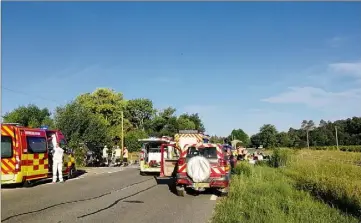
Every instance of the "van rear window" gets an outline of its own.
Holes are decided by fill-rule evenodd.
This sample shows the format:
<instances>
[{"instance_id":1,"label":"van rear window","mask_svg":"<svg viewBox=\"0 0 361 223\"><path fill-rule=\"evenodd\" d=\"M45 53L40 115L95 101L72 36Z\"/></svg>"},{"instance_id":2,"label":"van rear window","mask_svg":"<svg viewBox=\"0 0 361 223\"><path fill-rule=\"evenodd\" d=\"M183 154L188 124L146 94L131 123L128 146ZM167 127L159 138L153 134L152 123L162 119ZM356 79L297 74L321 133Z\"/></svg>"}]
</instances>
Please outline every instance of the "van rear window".
<instances>
[{"instance_id":1,"label":"van rear window","mask_svg":"<svg viewBox=\"0 0 361 223\"><path fill-rule=\"evenodd\" d=\"M12 138L9 136L3 136L2 134L1 139L1 158L11 158L13 155Z\"/></svg>"},{"instance_id":2,"label":"van rear window","mask_svg":"<svg viewBox=\"0 0 361 223\"><path fill-rule=\"evenodd\" d=\"M215 147L211 147L199 148L199 149L195 147L189 147L188 150L187 157L191 158L191 157L200 155L205 157L208 158L216 159L217 157L217 148Z\"/></svg>"},{"instance_id":3,"label":"van rear window","mask_svg":"<svg viewBox=\"0 0 361 223\"><path fill-rule=\"evenodd\" d=\"M47 150L47 143L45 138L41 137L33 137L27 136L28 152L31 153L45 153Z\"/></svg>"}]
</instances>

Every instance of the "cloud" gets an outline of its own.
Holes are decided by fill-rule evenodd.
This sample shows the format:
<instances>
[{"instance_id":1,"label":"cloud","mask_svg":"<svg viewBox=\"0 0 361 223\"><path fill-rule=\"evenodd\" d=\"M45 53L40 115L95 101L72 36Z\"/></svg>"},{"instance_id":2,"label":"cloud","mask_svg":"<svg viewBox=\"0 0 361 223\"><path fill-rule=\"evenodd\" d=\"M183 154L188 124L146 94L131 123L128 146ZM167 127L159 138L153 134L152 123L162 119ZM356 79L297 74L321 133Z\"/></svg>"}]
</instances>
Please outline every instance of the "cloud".
<instances>
[{"instance_id":1,"label":"cloud","mask_svg":"<svg viewBox=\"0 0 361 223\"><path fill-rule=\"evenodd\" d=\"M327 40L328 41L326 41L328 45L334 48L339 47L344 43L345 43L347 39L346 37L336 36L332 38Z\"/></svg>"},{"instance_id":2,"label":"cloud","mask_svg":"<svg viewBox=\"0 0 361 223\"><path fill-rule=\"evenodd\" d=\"M347 62L339 63L335 63L329 64L329 69L334 72L335 72L340 75L349 76L357 78L361 78L361 61L357 62L349 63L351 62L345 63Z\"/></svg>"},{"instance_id":3,"label":"cloud","mask_svg":"<svg viewBox=\"0 0 361 223\"><path fill-rule=\"evenodd\" d=\"M327 91L321 88L317 88L308 86L306 87L289 87L287 91L275 96L263 99L261 101L270 103L283 104L302 104L314 108L319 108L326 109L330 107L345 106L350 106L354 107L359 108L361 107L361 89L353 89L337 92Z\"/></svg>"}]
</instances>

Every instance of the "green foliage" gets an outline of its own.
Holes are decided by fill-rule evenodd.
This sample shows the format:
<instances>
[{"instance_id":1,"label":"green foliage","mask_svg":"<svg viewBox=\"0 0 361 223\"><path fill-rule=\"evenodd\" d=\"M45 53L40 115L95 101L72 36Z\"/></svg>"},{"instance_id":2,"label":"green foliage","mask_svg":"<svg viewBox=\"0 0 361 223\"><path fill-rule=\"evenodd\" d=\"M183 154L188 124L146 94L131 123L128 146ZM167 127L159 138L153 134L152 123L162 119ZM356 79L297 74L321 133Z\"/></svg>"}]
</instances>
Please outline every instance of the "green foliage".
<instances>
[{"instance_id":1,"label":"green foliage","mask_svg":"<svg viewBox=\"0 0 361 223\"><path fill-rule=\"evenodd\" d=\"M250 139L248 135L241 129L233 129L231 133L228 137L228 138L231 142L232 138L234 140L238 140L242 141L243 146L244 145L248 145L250 143Z\"/></svg>"},{"instance_id":2,"label":"green foliage","mask_svg":"<svg viewBox=\"0 0 361 223\"><path fill-rule=\"evenodd\" d=\"M50 128L54 127L54 123L51 118L51 115L50 111L46 108L41 109L37 106L33 104L29 104L28 106L21 106L17 108L12 111L5 114L3 118L4 118L4 122L19 123L24 126L29 127L37 128L43 125L48 125Z\"/></svg>"},{"instance_id":3,"label":"green foliage","mask_svg":"<svg viewBox=\"0 0 361 223\"><path fill-rule=\"evenodd\" d=\"M180 115L180 117L179 117L182 121L187 119L194 123L194 128L192 124L188 124L191 125L188 127L193 127L188 129L193 129L197 130L201 132L204 132L205 130L205 128L200 117L199 117L198 113L192 114L185 113L185 114ZM181 129L185 129L187 128L183 128ZM185 127L187 127L186 125Z\"/></svg>"},{"instance_id":4,"label":"green foliage","mask_svg":"<svg viewBox=\"0 0 361 223\"><path fill-rule=\"evenodd\" d=\"M309 146L315 149L328 149L324 146L332 146L328 148L336 148L336 127L337 129L337 133L340 150L349 151L360 151L358 147L348 146L351 145L361 145L361 117L354 117L343 120L338 120L334 122L321 120L317 128L313 120L303 120L300 129L289 128L288 132L283 132L277 133L277 130L271 125L264 125L257 134L251 136L251 144L254 146L262 145L266 148L284 147L301 148L307 148L307 131L309 134Z\"/></svg>"},{"instance_id":5,"label":"green foliage","mask_svg":"<svg viewBox=\"0 0 361 223\"><path fill-rule=\"evenodd\" d=\"M77 102L73 102L68 104L63 107L59 107L56 109L55 120L58 129L60 129L68 140L69 141L76 144L82 142L86 142L90 144L99 145L105 145L110 143L111 139L108 133L109 130L107 126L107 122L99 115L92 113L90 109Z\"/></svg>"},{"instance_id":6,"label":"green foliage","mask_svg":"<svg viewBox=\"0 0 361 223\"><path fill-rule=\"evenodd\" d=\"M264 124L260 129L259 135L259 139L262 144L265 148L275 148L277 145L277 134L278 134L277 130L275 126L270 124Z\"/></svg>"},{"instance_id":7,"label":"green foliage","mask_svg":"<svg viewBox=\"0 0 361 223\"><path fill-rule=\"evenodd\" d=\"M269 161L268 162L269 166L277 168L280 167L285 167L289 161L291 153L292 152L288 149L284 149L278 148L273 150L273 153Z\"/></svg>"},{"instance_id":8,"label":"green foliage","mask_svg":"<svg viewBox=\"0 0 361 223\"><path fill-rule=\"evenodd\" d=\"M177 121L178 122L178 126L179 130L195 130L196 128L196 127L195 123L186 117L182 116L180 116Z\"/></svg>"},{"instance_id":9,"label":"green foliage","mask_svg":"<svg viewBox=\"0 0 361 223\"><path fill-rule=\"evenodd\" d=\"M105 119L106 123L110 126L119 125L121 124L121 112L125 110L126 102L123 98L123 93L118 93L111 89L105 88L98 88L92 93L88 93L80 95L75 99L75 101L87 108L93 113L101 115L101 117Z\"/></svg>"},{"instance_id":10,"label":"green foliage","mask_svg":"<svg viewBox=\"0 0 361 223\"><path fill-rule=\"evenodd\" d=\"M139 152L141 148L142 144L141 142L138 142L138 139L146 138L148 137L147 133L141 130L133 130L135 131L131 131L126 134L124 140L125 145L128 149L129 152Z\"/></svg>"},{"instance_id":11,"label":"green foliage","mask_svg":"<svg viewBox=\"0 0 361 223\"><path fill-rule=\"evenodd\" d=\"M145 124L145 122L149 122L155 113L155 109L153 108L153 104L151 100L147 99L140 98L140 99L129 100L127 103L125 117L130 120L130 121L133 125L135 128L144 130Z\"/></svg>"}]
</instances>

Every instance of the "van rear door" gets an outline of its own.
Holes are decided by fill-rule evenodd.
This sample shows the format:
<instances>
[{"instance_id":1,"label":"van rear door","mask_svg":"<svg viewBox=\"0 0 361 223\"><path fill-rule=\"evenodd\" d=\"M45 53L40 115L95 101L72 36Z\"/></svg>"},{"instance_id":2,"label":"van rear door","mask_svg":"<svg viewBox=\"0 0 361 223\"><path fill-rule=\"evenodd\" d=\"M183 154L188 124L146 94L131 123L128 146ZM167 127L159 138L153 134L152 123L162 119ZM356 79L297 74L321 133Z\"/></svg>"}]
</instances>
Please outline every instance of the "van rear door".
<instances>
[{"instance_id":1,"label":"van rear door","mask_svg":"<svg viewBox=\"0 0 361 223\"><path fill-rule=\"evenodd\" d=\"M47 140L45 131L42 131L30 129L26 129L21 131L23 131L23 135L25 135L25 140L27 151L27 174L28 178L33 179L42 178L48 174L49 168L49 160L48 155Z\"/></svg>"},{"instance_id":2,"label":"van rear door","mask_svg":"<svg viewBox=\"0 0 361 223\"><path fill-rule=\"evenodd\" d=\"M6 126L2 125L1 128L1 181L3 182L10 181L14 180L15 176L15 165L16 165L14 145L15 145L15 140L14 142L15 135L12 127L10 126Z\"/></svg>"}]
</instances>

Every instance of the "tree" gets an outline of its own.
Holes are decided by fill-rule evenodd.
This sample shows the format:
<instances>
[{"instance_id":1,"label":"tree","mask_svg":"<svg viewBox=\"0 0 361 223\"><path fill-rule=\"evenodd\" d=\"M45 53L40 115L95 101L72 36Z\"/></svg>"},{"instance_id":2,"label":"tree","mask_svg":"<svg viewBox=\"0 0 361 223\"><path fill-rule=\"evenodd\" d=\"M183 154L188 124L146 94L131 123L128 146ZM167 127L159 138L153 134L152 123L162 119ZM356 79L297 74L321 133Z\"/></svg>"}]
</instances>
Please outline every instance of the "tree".
<instances>
[{"instance_id":1,"label":"tree","mask_svg":"<svg viewBox=\"0 0 361 223\"><path fill-rule=\"evenodd\" d=\"M121 124L121 112L125 110L126 102L123 98L123 94L118 92L118 93L111 89L107 88L97 88L94 92L90 93L86 93L79 96L74 100L90 110L92 113L101 115L106 121L109 126L115 126Z\"/></svg>"},{"instance_id":2,"label":"tree","mask_svg":"<svg viewBox=\"0 0 361 223\"><path fill-rule=\"evenodd\" d=\"M125 145L128 149L129 152L139 152L142 145L142 143L138 141L139 139L146 138L148 137L147 133L141 130L135 130L128 132L125 136L124 141Z\"/></svg>"},{"instance_id":3,"label":"tree","mask_svg":"<svg viewBox=\"0 0 361 223\"><path fill-rule=\"evenodd\" d=\"M222 137L219 137L221 136L213 135L215 136L211 136L209 142L210 140L210 143L222 144L224 143L224 139L226 138Z\"/></svg>"},{"instance_id":4,"label":"tree","mask_svg":"<svg viewBox=\"0 0 361 223\"><path fill-rule=\"evenodd\" d=\"M203 123L202 122L201 118L199 117L198 113L192 114L184 113L186 114L179 115L181 116L178 118L183 118L188 119L194 123L195 124L195 128L194 129L199 131L201 132L205 132L205 128Z\"/></svg>"},{"instance_id":5,"label":"tree","mask_svg":"<svg viewBox=\"0 0 361 223\"><path fill-rule=\"evenodd\" d=\"M48 125L50 129L54 127L54 123L50 116L52 116L51 115L50 111L46 108L41 109L37 106L33 104L29 104L28 106L21 106L17 108L12 111L7 113L3 116L4 122L18 123L24 126L29 127L38 128L43 125Z\"/></svg>"},{"instance_id":6,"label":"tree","mask_svg":"<svg viewBox=\"0 0 361 223\"><path fill-rule=\"evenodd\" d=\"M288 134L289 133L283 132L281 132L277 134L277 145L281 147L291 147L292 145L291 139L290 138Z\"/></svg>"},{"instance_id":7,"label":"tree","mask_svg":"<svg viewBox=\"0 0 361 223\"><path fill-rule=\"evenodd\" d=\"M262 145L260 135L260 133L259 133L252 135L250 138L251 143L253 147L260 147L258 146Z\"/></svg>"},{"instance_id":8,"label":"tree","mask_svg":"<svg viewBox=\"0 0 361 223\"><path fill-rule=\"evenodd\" d=\"M301 129L305 130L306 131L307 143L308 149L309 147L309 132L313 130L315 127L315 125L313 121L312 120L306 121L308 120L303 120L301 124Z\"/></svg>"},{"instance_id":9,"label":"tree","mask_svg":"<svg viewBox=\"0 0 361 223\"><path fill-rule=\"evenodd\" d=\"M195 130L196 128L196 127L195 123L188 118L184 116L180 116L177 121L179 129L180 130Z\"/></svg>"},{"instance_id":10,"label":"tree","mask_svg":"<svg viewBox=\"0 0 361 223\"><path fill-rule=\"evenodd\" d=\"M248 135L241 129L233 129L231 133L228 137L229 140L236 139L242 141L242 142L244 145L248 145L250 143L250 139Z\"/></svg>"},{"instance_id":11,"label":"tree","mask_svg":"<svg viewBox=\"0 0 361 223\"><path fill-rule=\"evenodd\" d=\"M73 102L68 104L63 107L57 107L55 114L55 119L56 127L60 129L63 133L69 142L73 147L77 148L80 142L85 142L89 144L103 146L111 143L111 138L108 132L108 127L106 121L101 117L93 113L88 109L81 104L77 102Z\"/></svg>"},{"instance_id":12,"label":"tree","mask_svg":"<svg viewBox=\"0 0 361 223\"><path fill-rule=\"evenodd\" d=\"M270 124L265 124L260 128L260 132L259 134L260 140L265 148L275 148L277 144L277 130L275 126Z\"/></svg>"},{"instance_id":13,"label":"tree","mask_svg":"<svg viewBox=\"0 0 361 223\"><path fill-rule=\"evenodd\" d=\"M132 123L135 128L140 129L144 131L144 127L145 122L149 122L155 113L155 109L153 108L153 104L151 100L147 99L140 98L140 99L129 100L127 103L126 110L126 116L128 120Z\"/></svg>"}]
</instances>

